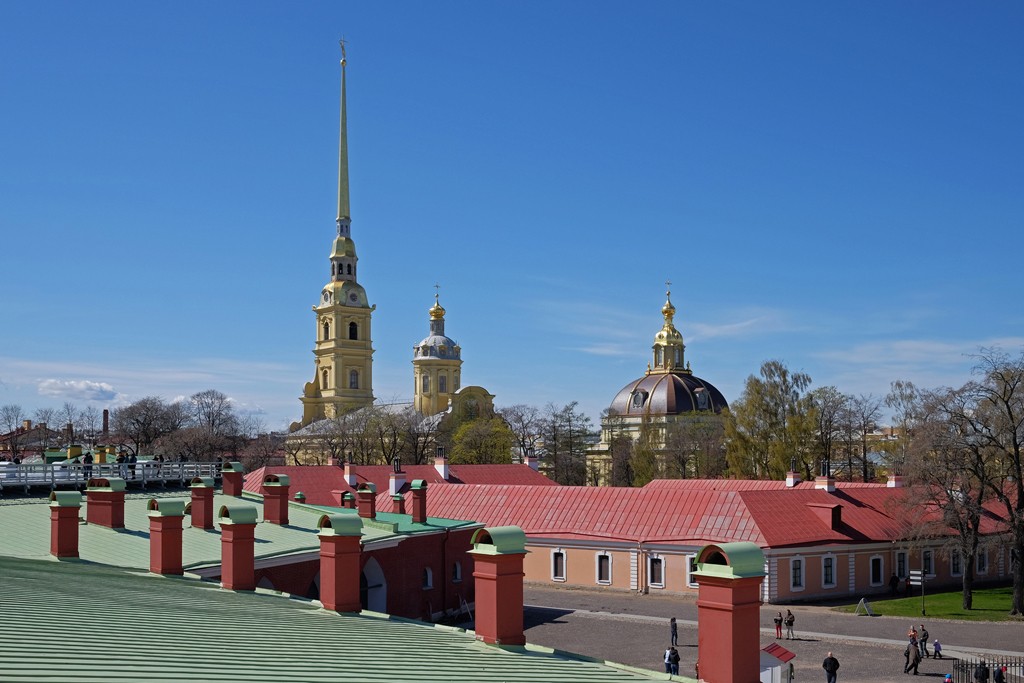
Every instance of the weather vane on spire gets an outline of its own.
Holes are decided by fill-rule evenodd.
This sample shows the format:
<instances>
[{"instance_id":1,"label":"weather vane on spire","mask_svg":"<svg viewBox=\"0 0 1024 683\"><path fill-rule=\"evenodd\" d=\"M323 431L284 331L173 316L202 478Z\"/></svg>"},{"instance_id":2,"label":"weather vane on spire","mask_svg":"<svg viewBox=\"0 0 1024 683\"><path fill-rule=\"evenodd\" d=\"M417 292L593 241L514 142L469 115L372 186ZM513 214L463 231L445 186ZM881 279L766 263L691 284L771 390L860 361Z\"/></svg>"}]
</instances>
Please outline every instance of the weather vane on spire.
<instances>
[{"instance_id":1,"label":"weather vane on spire","mask_svg":"<svg viewBox=\"0 0 1024 683\"><path fill-rule=\"evenodd\" d=\"M667 289L667 295L670 295L671 285L672 284L670 280L666 280L665 284Z\"/></svg>"},{"instance_id":2,"label":"weather vane on spire","mask_svg":"<svg viewBox=\"0 0 1024 683\"><path fill-rule=\"evenodd\" d=\"M346 46L347 42L343 36L339 41L339 43L342 55L342 65L345 65L347 60L346 53Z\"/></svg>"},{"instance_id":3,"label":"weather vane on spire","mask_svg":"<svg viewBox=\"0 0 1024 683\"><path fill-rule=\"evenodd\" d=\"M435 283L434 287L436 291L435 292L435 300L436 302L439 298L439 293L440 285L437 283Z\"/></svg>"}]
</instances>

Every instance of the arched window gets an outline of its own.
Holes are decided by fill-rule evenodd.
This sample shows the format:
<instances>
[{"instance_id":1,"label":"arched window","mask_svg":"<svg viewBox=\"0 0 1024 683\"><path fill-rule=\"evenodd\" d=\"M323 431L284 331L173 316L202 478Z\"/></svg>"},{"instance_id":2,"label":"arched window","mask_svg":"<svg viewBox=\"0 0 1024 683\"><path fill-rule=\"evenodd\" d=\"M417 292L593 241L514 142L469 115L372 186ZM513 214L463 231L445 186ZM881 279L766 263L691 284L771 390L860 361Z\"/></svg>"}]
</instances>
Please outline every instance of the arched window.
<instances>
[{"instance_id":1,"label":"arched window","mask_svg":"<svg viewBox=\"0 0 1024 683\"><path fill-rule=\"evenodd\" d=\"M422 393L429 393L430 389L430 380L429 375L423 375L421 383L422 387L421 389Z\"/></svg>"},{"instance_id":2,"label":"arched window","mask_svg":"<svg viewBox=\"0 0 1024 683\"><path fill-rule=\"evenodd\" d=\"M438 391L441 393L447 393L447 377L444 375L440 375L438 383L439 384Z\"/></svg>"},{"instance_id":3,"label":"arched window","mask_svg":"<svg viewBox=\"0 0 1024 683\"><path fill-rule=\"evenodd\" d=\"M327 341L330 337L330 323L325 321L323 324L323 339Z\"/></svg>"},{"instance_id":4,"label":"arched window","mask_svg":"<svg viewBox=\"0 0 1024 683\"><path fill-rule=\"evenodd\" d=\"M351 264L347 264L347 274L350 275L352 274L352 266Z\"/></svg>"},{"instance_id":5,"label":"arched window","mask_svg":"<svg viewBox=\"0 0 1024 683\"><path fill-rule=\"evenodd\" d=\"M352 321L349 325L349 340L358 340L358 324Z\"/></svg>"},{"instance_id":6,"label":"arched window","mask_svg":"<svg viewBox=\"0 0 1024 683\"><path fill-rule=\"evenodd\" d=\"M322 372L322 388L327 388L328 386L328 372L325 368Z\"/></svg>"},{"instance_id":7,"label":"arched window","mask_svg":"<svg viewBox=\"0 0 1024 683\"><path fill-rule=\"evenodd\" d=\"M452 568L452 583L458 583L462 581L462 568L460 562L454 562Z\"/></svg>"},{"instance_id":8,"label":"arched window","mask_svg":"<svg viewBox=\"0 0 1024 683\"><path fill-rule=\"evenodd\" d=\"M660 368L663 364L663 350L661 347L657 347L655 354L655 365Z\"/></svg>"},{"instance_id":9,"label":"arched window","mask_svg":"<svg viewBox=\"0 0 1024 683\"><path fill-rule=\"evenodd\" d=\"M349 389L359 389L359 375L357 370L351 370L349 374Z\"/></svg>"},{"instance_id":10,"label":"arched window","mask_svg":"<svg viewBox=\"0 0 1024 683\"><path fill-rule=\"evenodd\" d=\"M460 387L460 377L457 371L454 376L453 387L453 391L458 391Z\"/></svg>"},{"instance_id":11,"label":"arched window","mask_svg":"<svg viewBox=\"0 0 1024 683\"><path fill-rule=\"evenodd\" d=\"M433 588L432 568L426 566L423 571L422 578L422 587L424 590Z\"/></svg>"}]
</instances>

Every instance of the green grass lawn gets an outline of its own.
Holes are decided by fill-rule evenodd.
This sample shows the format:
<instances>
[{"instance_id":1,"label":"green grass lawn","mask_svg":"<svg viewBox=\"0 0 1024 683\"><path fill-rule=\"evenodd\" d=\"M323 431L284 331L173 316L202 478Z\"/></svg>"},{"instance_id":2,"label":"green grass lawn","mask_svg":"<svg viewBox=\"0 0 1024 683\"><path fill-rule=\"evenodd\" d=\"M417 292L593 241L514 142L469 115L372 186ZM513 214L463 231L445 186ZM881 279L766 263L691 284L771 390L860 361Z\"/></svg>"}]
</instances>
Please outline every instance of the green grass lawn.
<instances>
[{"instance_id":1,"label":"green grass lawn","mask_svg":"<svg viewBox=\"0 0 1024 683\"><path fill-rule=\"evenodd\" d=\"M973 591L973 609L965 611L962 607L962 595L961 591L930 594L926 592L924 602L927 618L932 619L952 619L976 621L998 621L1015 620L1019 618L1008 616L1012 594L1012 587L977 589ZM893 599L886 598L876 601L868 600L875 615L905 617L912 619L921 617L922 598L918 594L913 597ZM854 612L856 608L856 604L837 607L836 611Z\"/></svg>"}]
</instances>

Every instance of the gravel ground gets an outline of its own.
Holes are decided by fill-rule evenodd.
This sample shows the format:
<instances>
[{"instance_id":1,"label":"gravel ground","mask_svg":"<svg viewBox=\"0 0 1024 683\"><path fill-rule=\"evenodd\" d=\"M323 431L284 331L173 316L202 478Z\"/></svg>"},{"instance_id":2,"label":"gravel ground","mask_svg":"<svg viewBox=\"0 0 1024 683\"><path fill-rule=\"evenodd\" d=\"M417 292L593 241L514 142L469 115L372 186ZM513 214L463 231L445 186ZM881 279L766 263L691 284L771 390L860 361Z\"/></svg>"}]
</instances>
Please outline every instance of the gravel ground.
<instances>
[{"instance_id":1,"label":"gravel ground","mask_svg":"<svg viewBox=\"0 0 1024 683\"><path fill-rule=\"evenodd\" d=\"M526 611L525 616L526 637L529 642L662 672L662 655L668 644L668 618L675 615L679 621L680 673L692 676L697 656L696 602L690 597L655 595L640 596L629 593L597 591L528 585L525 592ZM796 681L825 680L820 664L830 650L840 662L839 680L843 683L874 683L909 680L903 672L905 642L903 635L911 624L905 619L857 616L835 612L825 607L790 606L797 618L794 640L780 639L779 643L795 654ZM932 638L939 638L947 654L954 656L1005 653L1024 655L1024 623L925 621ZM924 659L919 667L920 675L937 681L952 670L948 660ZM768 605L762 609L761 647L775 641L771 617L779 608Z\"/></svg>"}]
</instances>

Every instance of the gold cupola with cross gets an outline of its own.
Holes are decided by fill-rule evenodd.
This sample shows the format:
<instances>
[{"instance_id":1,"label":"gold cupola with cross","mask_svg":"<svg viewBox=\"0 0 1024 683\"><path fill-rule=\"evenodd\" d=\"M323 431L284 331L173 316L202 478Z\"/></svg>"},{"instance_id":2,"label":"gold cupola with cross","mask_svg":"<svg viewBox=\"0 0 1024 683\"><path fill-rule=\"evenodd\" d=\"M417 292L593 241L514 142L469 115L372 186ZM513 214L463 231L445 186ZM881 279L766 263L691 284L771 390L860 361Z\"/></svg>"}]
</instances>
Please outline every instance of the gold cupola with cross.
<instances>
[{"instance_id":1,"label":"gold cupola with cross","mask_svg":"<svg viewBox=\"0 0 1024 683\"><path fill-rule=\"evenodd\" d=\"M429 310L430 322L429 335L414 346L414 410L423 415L434 415L447 409L452 395L460 389L462 363L460 346L445 334L445 310L439 303L439 294L435 292L435 303Z\"/></svg>"},{"instance_id":2,"label":"gold cupola with cross","mask_svg":"<svg viewBox=\"0 0 1024 683\"><path fill-rule=\"evenodd\" d=\"M315 367L313 380L305 385L302 398L303 410L302 427L320 419L330 418L373 403L372 380L372 355L371 316L376 307L369 305L364 288L358 282L356 248L351 236L347 143L346 72L345 44L342 40L340 119L336 234L329 257L330 279L321 291L318 303L312 307L316 326L314 349Z\"/></svg>"},{"instance_id":3,"label":"gold cupola with cross","mask_svg":"<svg viewBox=\"0 0 1024 683\"><path fill-rule=\"evenodd\" d=\"M649 372L659 373L680 372L690 373L689 367L684 365L684 356L685 346L682 335L676 328L673 321L676 309L671 301L671 282L666 282L666 301L661 310L664 320L663 326L656 334L652 348L653 354L653 361Z\"/></svg>"}]
</instances>

